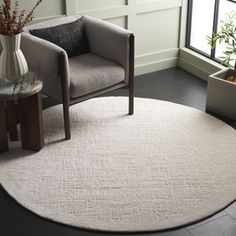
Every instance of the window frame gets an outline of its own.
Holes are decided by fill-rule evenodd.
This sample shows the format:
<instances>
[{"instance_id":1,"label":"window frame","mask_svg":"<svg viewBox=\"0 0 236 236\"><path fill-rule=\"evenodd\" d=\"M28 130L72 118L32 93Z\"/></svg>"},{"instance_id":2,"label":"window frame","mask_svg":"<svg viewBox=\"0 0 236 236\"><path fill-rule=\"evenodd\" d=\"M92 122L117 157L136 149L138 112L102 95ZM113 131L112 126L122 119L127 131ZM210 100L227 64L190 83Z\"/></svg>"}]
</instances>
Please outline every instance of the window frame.
<instances>
[{"instance_id":1,"label":"window frame","mask_svg":"<svg viewBox=\"0 0 236 236\"><path fill-rule=\"evenodd\" d=\"M194 0L188 0L187 15L187 19L186 38L186 44L185 46L190 49L206 57L219 63L221 63L220 60L215 57L216 53L216 48L212 49L210 55L192 46L191 47L190 41L191 43L191 37L192 21L193 3ZM217 34L219 16L219 12L220 2L222 0L215 0L214 12L213 21L213 27L212 32ZM225 0L231 2L236 4L236 1L234 0Z\"/></svg>"}]
</instances>

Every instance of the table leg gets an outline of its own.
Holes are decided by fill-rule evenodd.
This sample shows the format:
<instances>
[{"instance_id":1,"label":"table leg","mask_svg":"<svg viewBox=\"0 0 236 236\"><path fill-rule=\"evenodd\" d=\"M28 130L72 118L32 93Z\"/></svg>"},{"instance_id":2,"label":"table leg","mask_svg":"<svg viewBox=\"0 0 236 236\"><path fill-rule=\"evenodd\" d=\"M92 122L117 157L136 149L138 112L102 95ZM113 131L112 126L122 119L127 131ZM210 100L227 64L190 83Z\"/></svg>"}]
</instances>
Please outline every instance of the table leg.
<instances>
[{"instance_id":1,"label":"table leg","mask_svg":"<svg viewBox=\"0 0 236 236\"><path fill-rule=\"evenodd\" d=\"M9 137L10 141L16 141L18 140L17 127L17 118L16 105L14 100L10 100L12 101L7 101L6 111L7 119L7 126L9 134Z\"/></svg>"},{"instance_id":2,"label":"table leg","mask_svg":"<svg viewBox=\"0 0 236 236\"><path fill-rule=\"evenodd\" d=\"M43 147L44 143L43 120L42 122L42 105L40 92L36 94L22 99L18 99L19 111L20 124L21 136L22 148L25 149L35 151L39 151Z\"/></svg>"},{"instance_id":3,"label":"table leg","mask_svg":"<svg viewBox=\"0 0 236 236\"><path fill-rule=\"evenodd\" d=\"M4 152L9 150L8 140L7 131L6 114L5 107L5 103L2 101L0 101L0 153Z\"/></svg>"}]
</instances>

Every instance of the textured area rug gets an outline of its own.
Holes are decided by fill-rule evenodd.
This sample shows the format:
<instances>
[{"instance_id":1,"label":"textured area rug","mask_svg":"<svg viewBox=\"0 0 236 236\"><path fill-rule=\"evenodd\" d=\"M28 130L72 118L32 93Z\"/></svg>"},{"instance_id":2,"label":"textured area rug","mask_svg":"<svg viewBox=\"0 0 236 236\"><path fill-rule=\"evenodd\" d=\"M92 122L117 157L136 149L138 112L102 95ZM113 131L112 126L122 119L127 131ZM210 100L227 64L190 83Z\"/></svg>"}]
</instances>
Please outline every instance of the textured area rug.
<instances>
[{"instance_id":1,"label":"textured area rug","mask_svg":"<svg viewBox=\"0 0 236 236\"><path fill-rule=\"evenodd\" d=\"M163 101L135 98L135 113L132 117L127 115L128 98L115 97L93 99L71 107L71 117L72 137L71 141L63 141L64 135L62 113L62 106L57 106L44 111L44 118L46 145L44 149L37 153L20 150L19 143L15 143L9 152L0 155L0 182L9 194L21 204L35 213L51 220L78 227L98 230L127 232L161 230L183 225L202 219L220 210L236 199L236 132L231 127L211 116L192 108Z\"/></svg>"}]
</instances>

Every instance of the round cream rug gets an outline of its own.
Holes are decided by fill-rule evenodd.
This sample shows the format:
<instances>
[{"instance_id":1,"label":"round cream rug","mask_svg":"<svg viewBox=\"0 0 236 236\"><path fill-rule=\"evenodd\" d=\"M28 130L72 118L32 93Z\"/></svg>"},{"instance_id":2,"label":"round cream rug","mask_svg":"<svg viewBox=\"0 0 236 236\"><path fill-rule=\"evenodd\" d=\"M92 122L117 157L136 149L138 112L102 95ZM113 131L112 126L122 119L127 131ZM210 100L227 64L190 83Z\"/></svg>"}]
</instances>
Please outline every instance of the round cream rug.
<instances>
[{"instance_id":1,"label":"round cream rug","mask_svg":"<svg viewBox=\"0 0 236 236\"><path fill-rule=\"evenodd\" d=\"M63 141L64 135L62 109L61 105L49 109L44 112L44 118L46 147L37 153L19 149L19 143L15 143L9 152L0 155L0 182L7 192L22 205L40 216L62 223L83 228L110 231L150 231L167 229L197 221L221 210L236 199L236 131L224 123L211 116L192 108L163 101L135 98L135 113L132 117L127 115L128 98L110 97L94 99L72 106L70 111L71 117L72 139L68 141Z\"/></svg>"}]
</instances>

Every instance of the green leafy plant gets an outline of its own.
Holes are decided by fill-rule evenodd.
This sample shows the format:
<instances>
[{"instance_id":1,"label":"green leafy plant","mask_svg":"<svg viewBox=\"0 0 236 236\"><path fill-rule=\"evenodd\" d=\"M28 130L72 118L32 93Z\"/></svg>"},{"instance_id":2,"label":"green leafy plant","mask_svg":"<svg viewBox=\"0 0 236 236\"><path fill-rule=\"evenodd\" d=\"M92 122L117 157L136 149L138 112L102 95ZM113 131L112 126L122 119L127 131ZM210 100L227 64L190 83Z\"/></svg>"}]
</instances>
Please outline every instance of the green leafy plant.
<instances>
[{"instance_id":1,"label":"green leafy plant","mask_svg":"<svg viewBox=\"0 0 236 236\"><path fill-rule=\"evenodd\" d=\"M210 48L215 48L217 44L217 42L226 44L226 49L223 53L223 56L219 57L223 65L230 66L230 62L234 60L235 60L234 67L234 74L233 79L236 80L236 60L232 57L236 56L236 11L232 11L232 12L226 14L226 19L222 21L221 20L220 31L217 33L213 33L213 35L211 36L207 36L208 44L212 47Z\"/></svg>"}]
</instances>

